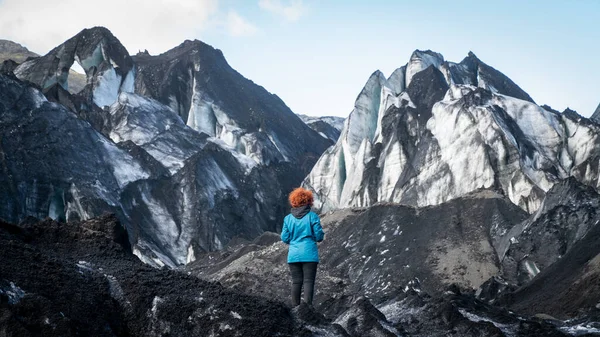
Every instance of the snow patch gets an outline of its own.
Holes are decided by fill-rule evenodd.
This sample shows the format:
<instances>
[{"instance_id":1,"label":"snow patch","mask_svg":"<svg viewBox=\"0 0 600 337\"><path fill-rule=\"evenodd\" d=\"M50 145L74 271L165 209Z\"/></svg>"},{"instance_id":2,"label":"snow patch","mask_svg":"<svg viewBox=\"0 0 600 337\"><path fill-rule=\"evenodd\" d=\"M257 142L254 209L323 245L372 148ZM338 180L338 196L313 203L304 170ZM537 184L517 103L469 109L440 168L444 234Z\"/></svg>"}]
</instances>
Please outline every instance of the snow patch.
<instances>
[{"instance_id":1,"label":"snow patch","mask_svg":"<svg viewBox=\"0 0 600 337\"><path fill-rule=\"evenodd\" d=\"M208 140L218 145L225 150L226 150L232 154L238 162L242 168L244 168L246 174L249 174L253 168L257 166L257 161L246 155L238 152L233 148L231 147L221 139L211 137Z\"/></svg>"},{"instance_id":2,"label":"snow patch","mask_svg":"<svg viewBox=\"0 0 600 337\"><path fill-rule=\"evenodd\" d=\"M96 85L93 91L93 97L94 103L100 107L109 106L113 104L117 99L121 85L121 76L117 74L114 68L111 68L106 70L102 73L96 76Z\"/></svg>"},{"instance_id":3,"label":"snow patch","mask_svg":"<svg viewBox=\"0 0 600 337\"><path fill-rule=\"evenodd\" d=\"M502 331L507 337L513 337L517 335L515 331L516 327L510 324L502 324L494 321L488 318L480 316L470 313L462 308L457 309L464 317L473 322L487 322L491 323L496 327Z\"/></svg>"},{"instance_id":4,"label":"snow patch","mask_svg":"<svg viewBox=\"0 0 600 337\"><path fill-rule=\"evenodd\" d=\"M136 161L126 152L120 149L114 144L101 135L97 135L98 141L102 143L106 151L106 156L105 160L109 163L111 163L113 174L120 188L122 189L130 183L135 181L148 178L151 175L143 169L140 164Z\"/></svg>"},{"instance_id":5,"label":"snow patch","mask_svg":"<svg viewBox=\"0 0 600 337\"><path fill-rule=\"evenodd\" d=\"M186 260L186 264L188 264L196 260L196 259L193 247L191 244L188 248L188 252Z\"/></svg>"},{"instance_id":6,"label":"snow patch","mask_svg":"<svg viewBox=\"0 0 600 337\"><path fill-rule=\"evenodd\" d=\"M591 334L600 334L600 324L596 323L581 323L576 325L564 327L559 327L560 330L573 336L579 336Z\"/></svg>"},{"instance_id":7,"label":"snow patch","mask_svg":"<svg viewBox=\"0 0 600 337\"><path fill-rule=\"evenodd\" d=\"M20 288L12 282L10 282L9 286L4 288L0 287L0 293L4 294L8 296L8 300L10 305L14 305L18 303L25 295L27 293Z\"/></svg>"},{"instance_id":8,"label":"snow patch","mask_svg":"<svg viewBox=\"0 0 600 337\"><path fill-rule=\"evenodd\" d=\"M156 317L156 315L158 311L158 307L164 300L158 296L156 296L153 298L151 310L152 317Z\"/></svg>"},{"instance_id":9,"label":"snow patch","mask_svg":"<svg viewBox=\"0 0 600 337\"><path fill-rule=\"evenodd\" d=\"M537 266L535 262L528 260L526 260L525 263L525 267L529 275L533 278L538 274L539 274L540 270Z\"/></svg>"}]
</instances>

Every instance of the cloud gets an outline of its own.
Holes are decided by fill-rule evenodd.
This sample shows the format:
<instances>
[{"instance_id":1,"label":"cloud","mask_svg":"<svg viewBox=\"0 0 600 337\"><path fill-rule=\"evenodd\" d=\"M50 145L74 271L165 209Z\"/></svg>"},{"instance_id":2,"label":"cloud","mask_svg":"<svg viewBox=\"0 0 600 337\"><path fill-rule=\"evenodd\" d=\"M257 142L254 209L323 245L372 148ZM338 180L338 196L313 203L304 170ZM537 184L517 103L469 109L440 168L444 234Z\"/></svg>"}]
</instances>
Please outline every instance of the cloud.
<instances>
[{"instance_id":1,"label":"cloud","mask_svg":"<svg viewBox=\"0 0 600 337\"><path fill-rule=\"evenodd\" d=\"M254 35L258 31L257 27L253 25L247 21L237 13L234 11L230 11L228 14L226 27L230 34L230 35L238 37L243 36L249 36Z\"/></svg>"},{"instance_id":2,"label":"cloud","mask_svg":"<svg viewBox=\"0 0 600 337\"><path fill-rule=\"evenodd\" d=\"M302 15L304 15L306 11L306 8L301 0L291 0L287 6L283 4L281 0L259 0L259 7L262 9L284 18L286 20L292 22L298 21Z\"/></svg>"},{"instance_id":3,"label":"cloud","mask_svg":"<svg viewBox=\"0 0 600 337\"><path fill-rule=\"evenodd\" d=\"M106 26L123 44L133 54L140 50L148 49L153 55L165 51L188 39L194 39L211 24L212 17L217 12L218 0L104 0L100 1L80 0L63 0L59 1L39 0L0 0L0 38L13 40L24 45L33 51L42 54L76 34L83 29L95 26Z\"/></svg>"}]
</instances>

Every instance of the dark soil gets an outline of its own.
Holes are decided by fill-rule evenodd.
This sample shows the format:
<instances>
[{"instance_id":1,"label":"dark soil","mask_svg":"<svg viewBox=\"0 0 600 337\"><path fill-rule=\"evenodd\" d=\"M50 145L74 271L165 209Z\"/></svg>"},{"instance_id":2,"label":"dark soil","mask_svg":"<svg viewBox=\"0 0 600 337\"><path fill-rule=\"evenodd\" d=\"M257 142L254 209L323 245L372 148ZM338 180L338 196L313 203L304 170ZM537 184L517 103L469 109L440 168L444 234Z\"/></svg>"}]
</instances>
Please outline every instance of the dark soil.
<instances>
[{"instance_id":1,"label":"dark soil","mask_svg":"<svg viewBox=\"0 0 600 337\"><path fill-rule=\"evenodd\" d=\"M78 223L61 224L48 219L37 223L16 225L0 222L0 325L0 336L246 336L291 336L301 332L296 326L289 309L280 303L250 296L226 289L218 283L208 282L175 271L154 269L143 264L131 253L126 233L115 217L107 215L96 219ZM15 294L14 288L23 292Z\"/></svg>"}]
</instances>

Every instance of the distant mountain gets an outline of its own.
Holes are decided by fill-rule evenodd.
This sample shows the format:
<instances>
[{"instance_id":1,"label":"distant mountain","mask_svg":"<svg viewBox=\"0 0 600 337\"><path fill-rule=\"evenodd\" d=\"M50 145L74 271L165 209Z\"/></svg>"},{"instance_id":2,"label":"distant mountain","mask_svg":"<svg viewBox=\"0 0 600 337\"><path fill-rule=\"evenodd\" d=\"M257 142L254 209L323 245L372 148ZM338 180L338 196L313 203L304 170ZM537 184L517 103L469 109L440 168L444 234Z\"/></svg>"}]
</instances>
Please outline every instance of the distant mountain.
<instances>
[{"instance_id":1,"label":"distant mountain","mask_svg":"<svg viewBox=\"0 0 600 337\"><path fill-rule=\"evenodd\" d=\"M337 141L341 132L345 119L341 117L329 116L318 117L302 115L298 115L307 125L324 137L330 139L334 143Z\"/></svg>"},{"instance_id":2,"label":"distant mountain","mask_svg":"<svg viewBox=\"0 0 600 337\"><path fill-rule=\"evenodd\" d=\"M303 183L317 193L319 207L323 210L357 206L363 207L382 202L391 202L417 206L436 205L464 195L480 188L491 188L507 196L514 203L531 214L538 209L546 193L556 182L571 176L595 188L599 187L600 126L570 110L562 113L536 105L528 94L502 73L487 65L471 53L459 63L445 61L441 54L428 51L415 51L406 65L399 68L387 79L379 70L372 74L359 96L336 145L326 151Z\"/></svg>"},{"instance_id":3,"label":"distant mountain","mask_svg":"<svg viewBox=\"0 0 600 337\"><path fill-rule=\"evenodd\" d=\"M19 44L12 41L0 39L0 63L1 63L7 60L12 60L18 63L23 63L27 58L40 56L30 51L25 47Z\"/></svg>"}]
</instances>

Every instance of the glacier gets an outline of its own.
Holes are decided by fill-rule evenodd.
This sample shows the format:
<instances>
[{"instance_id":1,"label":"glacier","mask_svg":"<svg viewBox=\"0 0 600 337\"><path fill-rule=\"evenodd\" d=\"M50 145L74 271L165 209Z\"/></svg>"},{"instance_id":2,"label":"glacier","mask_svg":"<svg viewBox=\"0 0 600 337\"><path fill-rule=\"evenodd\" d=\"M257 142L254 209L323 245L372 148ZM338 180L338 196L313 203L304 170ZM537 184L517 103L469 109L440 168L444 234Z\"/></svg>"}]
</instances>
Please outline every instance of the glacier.
<instances>
[{"instance_id":1,"label":"glacier","mask_svg":"<svg viewBox=\"0 0 600 337\"><path fill-rule=\"evenodd\" d=\"M406 65L399 68L387 79L379 70L370 76L358 97L336 144L324 153L302 184L315 192L317 207L324 211L348 207L365 207L384 202L400 203L420 207L439 204L480 189L494 189L508 196L511 201L531 214L538 209L545 193L559 180L572 176L586 184L598 188L600 154L599 125L571 111L557 112L546 106L538 106L530 96L500 72L482 62L472 52L460 63L446 62L441 54L429 51L415 51Z\"/></svg>"}]
</instances>

